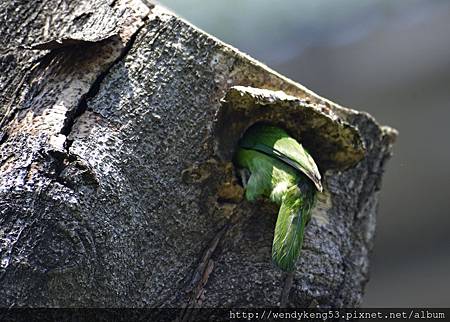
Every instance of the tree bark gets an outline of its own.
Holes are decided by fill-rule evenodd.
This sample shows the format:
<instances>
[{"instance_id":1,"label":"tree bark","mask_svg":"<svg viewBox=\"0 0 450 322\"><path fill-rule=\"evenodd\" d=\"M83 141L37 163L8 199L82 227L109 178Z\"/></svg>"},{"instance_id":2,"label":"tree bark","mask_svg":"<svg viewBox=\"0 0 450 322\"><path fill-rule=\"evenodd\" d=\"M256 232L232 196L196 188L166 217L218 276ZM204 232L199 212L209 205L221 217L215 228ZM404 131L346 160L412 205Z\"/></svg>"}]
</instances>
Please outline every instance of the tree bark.
<instances>
[{"instance_id":1,"label":"tree bark","mask_svg":"<svg viewBox=\"0 0 450 322\"><path fill-rule=\"evenodd\" d=\"M380 127L370 115L341 107L319 96L201 31L164 9L135 0L66 1L44 0L25 2L11 0L0 3L2 46L0 57L0 148L0 306L113 307L257 307L279 305L281 296L288 306L352 307L360 304L370 268L368 259L373 241L378 194L385 162L388 158L397 132L387 127ZM315 218L308 226L302 255L292 276L285 276L271 264L270 255L277 209L265 202L251 204L245 201L232 162L233 148L246 128L259 120L279 124L299 139L318 161L325 189L315 209Z\"/></svg>"}]
</instances>

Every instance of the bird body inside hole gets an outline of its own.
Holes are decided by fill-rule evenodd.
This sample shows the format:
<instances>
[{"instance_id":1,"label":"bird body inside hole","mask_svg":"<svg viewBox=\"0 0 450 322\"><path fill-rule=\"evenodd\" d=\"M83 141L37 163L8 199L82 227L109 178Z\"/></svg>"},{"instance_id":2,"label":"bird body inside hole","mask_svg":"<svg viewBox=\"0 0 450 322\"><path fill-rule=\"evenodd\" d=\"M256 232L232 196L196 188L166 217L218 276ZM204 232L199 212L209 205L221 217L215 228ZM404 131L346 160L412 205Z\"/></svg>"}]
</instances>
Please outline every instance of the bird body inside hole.
<instances>
[{"instance_id":1,"label":"bird body inside hole","mask_svg":"<svg viewBox=\"0 0 450 322\"><path fill-rule=\"evenodd\" d=\"M280 206L276 224L272 249L272 260L281 270L289 272L293 271L302 247L305 228L311 218L311 211L315 204L317 193L322 191L321 176L317 166L314 160L298 141L293 138L284 130L275 126L263 124L257 124L249 128L240 141L235 157L235 161L240 170L241 177L245 190L245 196L247 200L253 202L260 198L266 198Z\"/></svg>"}]
</instances>

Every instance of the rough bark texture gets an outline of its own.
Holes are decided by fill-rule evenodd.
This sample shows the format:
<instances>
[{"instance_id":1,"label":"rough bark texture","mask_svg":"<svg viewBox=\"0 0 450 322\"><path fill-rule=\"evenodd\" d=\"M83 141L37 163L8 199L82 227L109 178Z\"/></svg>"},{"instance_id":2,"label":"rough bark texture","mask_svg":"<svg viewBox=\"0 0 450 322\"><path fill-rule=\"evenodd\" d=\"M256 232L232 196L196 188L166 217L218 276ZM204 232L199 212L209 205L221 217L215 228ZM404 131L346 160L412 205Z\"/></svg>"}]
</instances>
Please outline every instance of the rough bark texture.
<instances>
[{"instance_id":1,"label":"rough bark texture","mask_svg":"<svg viewBox=\"0 0 450 322\"><path fill-rule=\"evenodd\" d=\"M0 3L0 27L2 47L0 58L0 116L2 120L0 140L0 306L132 306L221 307L276 306L286 285L284 275L272 265L270 258L276 210L272 205L262 202L251 204L242 199L242 189L235 175L232 160L233 145L246 128L258 120L281 124L299 138L318 160L326 188L315 210L316 217L308 227L304 249L288 293L288 306L357 306L361 301L369 270L368 257L373 241L378 192L385 162L389 157L395 133L392 129L381 127L367 114L343 108L322 98L215 39L161 8L145 5L137 0L97 1L21 1L11 0Z\"/></svg>"}]
</instances>

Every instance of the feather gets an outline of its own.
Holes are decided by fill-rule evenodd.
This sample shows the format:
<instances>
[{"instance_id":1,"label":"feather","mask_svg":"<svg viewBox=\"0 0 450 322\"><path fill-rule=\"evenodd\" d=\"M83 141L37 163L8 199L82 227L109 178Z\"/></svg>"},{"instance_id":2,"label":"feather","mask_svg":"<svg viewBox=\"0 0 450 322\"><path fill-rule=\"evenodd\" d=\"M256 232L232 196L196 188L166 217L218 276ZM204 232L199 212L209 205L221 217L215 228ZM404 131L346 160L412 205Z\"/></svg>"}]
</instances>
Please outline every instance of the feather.
<instances>
[{"instance_id":1,"label":"feather","mask_svg":"<svg viewBox=\"0 0 450 322\"><path fill-rule=\"evenodd\" d=\"M272 258L276 266L285 271L293 271L301 250L303 242L304 230L306 225L309 221L311 216L310 212L314 202L315 193L312 184L302 185L302 192L299 186L294 186L289 189L283 198L276 223L272 251Z\"/></svg>"},{"instance_id":2,"label":"feather","mask_svg":"<svg viewBox=\"0 0 450 322\"><path fill-rule=\"evenodd\" d=\"M272 253L273 262L281 269L285 271L293 271L302 247L305 227L311 218L311 214L317 195L317 190L322 191L321 178L317 165L302 145L292 138L283 130L273 126L257 124L251 127L240 141L234 160L238 166L249 170L251 174L246 186L246 200L253 201L260 197L266 197L280 206L274 234Z\"/></svg>"},{"instance_id":3,"label":"feather","mask_svg":"<svg viewBox=\"0 0 450 322\"><path fill-rule=\"evenodd\" d=\"M283 130L273 126L257 124L249 129L239 143L241 148L254 150L276 158L281 161L306 175L315 185L318 191L322 192L323 188L321 182L321 176L317 166L312 158L302 145L292 138Z\"/></svg>"}]
</instances>

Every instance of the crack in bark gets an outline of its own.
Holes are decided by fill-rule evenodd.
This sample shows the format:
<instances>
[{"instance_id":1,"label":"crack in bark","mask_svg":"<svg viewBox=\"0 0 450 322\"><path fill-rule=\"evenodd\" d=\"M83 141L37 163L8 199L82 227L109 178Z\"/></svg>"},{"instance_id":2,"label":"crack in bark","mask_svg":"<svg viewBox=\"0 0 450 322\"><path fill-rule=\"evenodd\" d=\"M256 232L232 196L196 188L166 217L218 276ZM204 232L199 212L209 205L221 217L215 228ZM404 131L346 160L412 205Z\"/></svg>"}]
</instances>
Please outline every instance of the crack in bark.
<instances>
[{"instance_id":1,"label":"crack in bark","mask_svg":"<svg viewBox=\"0 0 450 322\"><path fill-rule=\"evenodd\" d=\"M70 163L78 159L76 155L71 155L70 148L74 141L69 139L69 136L77 119L83 115L88 109L88 100L94 97L98 94L102 83L112 69L116 65L125 58L135 43L137 37L140 32L145 26L145 21L148 20L148 16L141 18L144 22L133 34L123 48L120 54L95 80L87 92L81 96L78 105L72 110L67 111L63 125L60 131L66 138L64 143L65 155L61 157L54 158L55 162L55 169L57 169L57 173L55 177L56 181L70 189L73 189L72 185L65 181L61 176L61 174Z\"/></svg>"},{"instance_id":2,"label":"crack in bark","mask_svg":"<svg viewBox=\"0 0 450 322\"><path fill-rule=\"evenodd\" d=\"M105 71L100 74L92 84L88 92L81 97L77 107L73 110L66 113L66 118L63 126L60 133L66 136L65 148L68 155L70 154L69 150L74 140L69 140L68 138L77 119L81 116L88 110L88 106L87 101L97 95L100 89L101 84L106 77L114 66L124 59L129 52L133 46L140 31L145 27L145 22L142 26L137 29L135 33L131 36L129 40L122 50L122 52L117 59L108 66ZM147 21L147 16L142 19Z\"/></svg>"},{"instance_id":3,"label":"crack in bark","mask_svg":"<svg viewBox=\"0 0 450 322\"><path fill-rule=\"evenodd\" d=\"M213 270L215 265L215 262L212 257L227 231L230 229L231 226L228 222L214 237L203 254L202 258L194 273L191 281L185 293L191 293L188 302L183 309L177 321L191 321L193 317L191 309L199 307L203 301L204 293L204 289Z\"/></svg>"}]
</instances>

